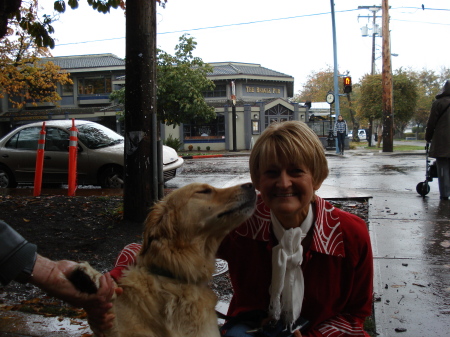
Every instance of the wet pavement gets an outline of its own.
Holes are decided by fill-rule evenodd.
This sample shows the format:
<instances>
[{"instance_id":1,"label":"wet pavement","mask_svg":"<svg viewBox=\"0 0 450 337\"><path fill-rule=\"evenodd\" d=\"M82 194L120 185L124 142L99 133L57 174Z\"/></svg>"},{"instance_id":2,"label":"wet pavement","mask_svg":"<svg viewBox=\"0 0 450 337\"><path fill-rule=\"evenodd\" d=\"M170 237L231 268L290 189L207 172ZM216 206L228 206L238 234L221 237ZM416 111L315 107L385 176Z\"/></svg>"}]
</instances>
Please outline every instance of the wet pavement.
<instances>
[{"instance_id":1,"label":"wet pavement","mask_svg":"<svg viewBox=\"0 0 450 337\"><path fill-rule=\"evenodd\" d=\"M387 153L359 150L346 151L345 156L337 156L331 151L326 152L330 168L330 174L318 192L321 197L335 199L369 198L369 225L374 254L375 277L374 281L375 301L374 308L377 332L379 336L446 336L450 330L450 200L439 200L437 179L430 183L430 193L425 197L419 196L415 189L417 184L425 180L425 151L415 151L408 153ZM204 181L218 187L223 187L249 181L249 175L245 168L248 161L247 153L241 153L237 156L205 159L194 159L199 163L193 164L185 163L186 170L168 183L168 188L176 188L193 181ZM0 311L0 336L82 336L90 331L83 320L70 321L66 318L63 322L38 316ZM202 165L206 168L211 165L223 165L223 177L206 173L199 176L189 176L189 165Z\"/></svg>"}]
</instances>

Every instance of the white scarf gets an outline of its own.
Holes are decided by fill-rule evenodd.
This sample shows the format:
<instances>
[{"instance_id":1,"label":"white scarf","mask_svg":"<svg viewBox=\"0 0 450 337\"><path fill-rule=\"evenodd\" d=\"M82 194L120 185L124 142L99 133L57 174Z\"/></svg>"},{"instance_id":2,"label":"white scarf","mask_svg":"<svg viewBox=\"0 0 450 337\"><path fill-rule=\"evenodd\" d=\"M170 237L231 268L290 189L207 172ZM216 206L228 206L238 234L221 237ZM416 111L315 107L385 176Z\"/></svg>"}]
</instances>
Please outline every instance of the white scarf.
<instances>
[{"instance_id":1,"label":"white scarf","mask_svg":"<svg viewBox=\"0 0 450 337\"><path fill-rule=\"evenodd\" d=\"M313 223L313 212L310 204L308 214L300 227L293 228L286 230L271 211L271 218L275 236L278 240L279 244L272 249L272 281L270 289L271 299L270 297L269 315L278 321L281 316L291 331L293 323L297 320L300 315L304 294L304 280L301 265L303 258L303 248L300 243L306 236Z\"/></svg>"}]
</instances>

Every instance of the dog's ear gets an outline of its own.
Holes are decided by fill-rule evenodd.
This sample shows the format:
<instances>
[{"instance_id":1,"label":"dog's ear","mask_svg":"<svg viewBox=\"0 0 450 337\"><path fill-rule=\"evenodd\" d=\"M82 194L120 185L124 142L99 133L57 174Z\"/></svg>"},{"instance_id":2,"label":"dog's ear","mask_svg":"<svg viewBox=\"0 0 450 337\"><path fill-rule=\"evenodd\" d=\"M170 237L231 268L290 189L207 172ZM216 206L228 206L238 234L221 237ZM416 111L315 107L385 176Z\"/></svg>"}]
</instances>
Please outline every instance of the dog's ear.
<instances>
[{"instance_id":1,"label":"dog's ear","mask_svg":"<svg viewBox=\"0 0 450 337\"><path fill-rule=\"evenodd\" d=\"M152 241L171 240L175 237L176 233L176 229L174 225L176 222L176 213L173 208L173 206L169 205L166 201L162 201L154 205L147 218L145 224L143 243L141 251L141 255L144 255L151 245Z\"/></svg>"}]
</instances>

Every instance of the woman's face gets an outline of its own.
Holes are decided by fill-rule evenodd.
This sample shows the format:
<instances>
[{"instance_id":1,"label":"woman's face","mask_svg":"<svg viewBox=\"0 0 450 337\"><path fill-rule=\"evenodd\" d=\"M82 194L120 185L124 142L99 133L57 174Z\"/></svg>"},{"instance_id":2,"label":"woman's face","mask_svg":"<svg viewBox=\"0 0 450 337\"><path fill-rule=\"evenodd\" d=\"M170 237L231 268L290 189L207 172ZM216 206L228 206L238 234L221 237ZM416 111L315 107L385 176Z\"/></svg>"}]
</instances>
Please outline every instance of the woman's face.
<instances>
[{"instance_id":1,"label":"woman's face","mask_svg":"<svg viewBox=\"0 0 450 337\"><path fill-rule=\"evenodd\" d=\"M306 166L292 164L284 165L273 162L260 171L259 182L254 182L256 188L260 191L264 203L268 206L285 228L288 228L300 226L308 213L309 207L314 195L314 191L321 186L314 186L313 178Z\"/></svg>"},{"instance_id":2,"label":"woman's face","mask_svg":"<svg viewBox=\"0 0 450 337\"><path fill-rule=\"evenodd\" d=\"M344 118L342 116L338 116L338 119L341 120Z\"/></svg>"}]
</instances>

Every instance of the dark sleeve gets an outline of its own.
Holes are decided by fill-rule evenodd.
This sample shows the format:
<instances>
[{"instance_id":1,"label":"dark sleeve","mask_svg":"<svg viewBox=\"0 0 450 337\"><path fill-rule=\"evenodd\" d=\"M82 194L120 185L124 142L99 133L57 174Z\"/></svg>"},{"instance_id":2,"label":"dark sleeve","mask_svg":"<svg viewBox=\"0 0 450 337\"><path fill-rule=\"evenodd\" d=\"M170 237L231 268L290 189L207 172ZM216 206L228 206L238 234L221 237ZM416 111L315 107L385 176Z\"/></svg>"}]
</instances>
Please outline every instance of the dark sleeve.
<instances>
[{"instance_id":1,"label":"dark sleeve","mask_svg":"<svg viewBox=\"0 0 450 337\"><path fill-rule=\"evenodd\" d=\"M429 118L427 122L425 137L425 140L430 143L433 137L436 126L442 112L442 100L435 100L432 105Z\"/></svg>"},{"instance_id":2,"label":"dark sleeve","mask_svg":"<svg viewBox=\"0 0 450 337\"><path fill-rule=\"evenodd\" d=\"M32 272L36 260L37 246L28 242L18 233L3 221L0 221L0 282L4 285L6 285L13 280L23 271Z\"/></svg>"}]
</instances>

